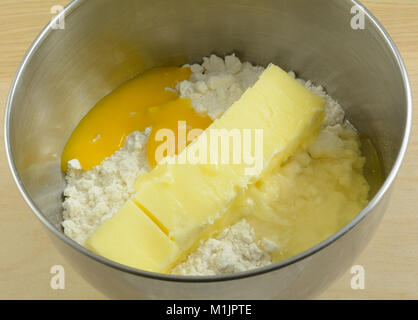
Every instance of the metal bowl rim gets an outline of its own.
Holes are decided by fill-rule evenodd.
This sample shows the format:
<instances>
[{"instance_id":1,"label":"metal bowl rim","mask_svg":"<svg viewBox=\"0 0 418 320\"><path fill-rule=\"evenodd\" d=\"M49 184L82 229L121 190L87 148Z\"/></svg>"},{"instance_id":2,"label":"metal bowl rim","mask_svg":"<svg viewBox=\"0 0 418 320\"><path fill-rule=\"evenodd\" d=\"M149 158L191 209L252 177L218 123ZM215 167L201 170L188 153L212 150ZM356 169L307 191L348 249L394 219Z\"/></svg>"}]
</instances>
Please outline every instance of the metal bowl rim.
<instances>
[{"instance_id":1,"label":"metal bowl rim","mask_svg":"<svg viewBox=\"0 0 418 320\"><path fill-rule=\"evenodd\" d=\"M27 64L31 61L32 56L52 31L51 27L58 17L50 21L33 42L27 51L18 69L10 89L6 105L4 132L6 156L14 180L25 201L36 216L53 234L68 245L90 258L109 267L134 275L160 280L178 282L191 282L196 283L229 281L259 275L280 269L304 259L325 248L354 228L377 204L389 189L397 175L406 152L410 135L412 122L412 95L408 75L404 63L396 46L388 33L375 17L357 0L349 0L352 4L360 7L375 26L392 52L402 76L406 101L407 114L401 147L391 170L384 183L374 197L362 211L349 223L331 236L311 248L285 260L263 267L234 274L211 276L185 276L164 274L145 271L123 265L100 256L86 249L68 237L47 220L33 202L25 189L16 169L12 155L10 140L10 121L12 105L16 89ZM79 8L86 0L72 0L61 13L67 16Z\"/></svg>"}]
</instances>

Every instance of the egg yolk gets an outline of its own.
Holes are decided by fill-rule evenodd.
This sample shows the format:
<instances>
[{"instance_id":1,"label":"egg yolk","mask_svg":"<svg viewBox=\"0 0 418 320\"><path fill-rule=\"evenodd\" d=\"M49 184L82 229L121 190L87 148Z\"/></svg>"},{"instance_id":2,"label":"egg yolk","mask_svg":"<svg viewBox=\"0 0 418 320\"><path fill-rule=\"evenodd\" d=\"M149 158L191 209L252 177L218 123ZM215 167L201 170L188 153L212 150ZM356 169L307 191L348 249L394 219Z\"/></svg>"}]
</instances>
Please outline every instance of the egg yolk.
<instances>
[{"instance_id":1,"label":"egg yolk","mask_svg":"<svg viewBox=\"0 0 418 320\"><path fill-rule=\"evenodd\" d=\"M170 148L168 148L164 154L164 156L178 154L192 141L187 139L187 137L192 129L198 129L205 130L212 122L211 118L196 113L191 104L191 100L180 98L162 105L148 108L147 116L152 124L152 131L147 144L147 159L150 166L153 167L162 159L158 156L157 149L163 142L174 143L173 153L170 153ZM170 137L165 137L164 131L161 138L157 137L159 130L166 130L168 129L175 141L167 141ZM183 138L180 131L184 131Z\"/></svg>"},{"instance_id":2,"label":"egg yolk","mask_svg":"<svg viewBox=\"0 0 418 320\"><path fill-rule=\"evenodd\" d=\"M189 99L183 99L173 90L178 82L189 79L191 72L189 67L165 67L152 69L125 83L105 97L94 106L80 122L71 135L63 151L61 161L61 170L66 172L68 160L78 159L83 169L88 170L100 164L105 158L110 156L124 145L126 137L134 131L142 131L151 126L152 130L147 146L147 159L151 167L156 166L155 151L162 142L155 140L155 136L159 129L168 129L178 135L178 122L186 122L187 130L196 129L206 129L212 122L208 116L201 115L195 112ZM183 148L177 147L176 154Z\"/></svg>"}]
</instances>

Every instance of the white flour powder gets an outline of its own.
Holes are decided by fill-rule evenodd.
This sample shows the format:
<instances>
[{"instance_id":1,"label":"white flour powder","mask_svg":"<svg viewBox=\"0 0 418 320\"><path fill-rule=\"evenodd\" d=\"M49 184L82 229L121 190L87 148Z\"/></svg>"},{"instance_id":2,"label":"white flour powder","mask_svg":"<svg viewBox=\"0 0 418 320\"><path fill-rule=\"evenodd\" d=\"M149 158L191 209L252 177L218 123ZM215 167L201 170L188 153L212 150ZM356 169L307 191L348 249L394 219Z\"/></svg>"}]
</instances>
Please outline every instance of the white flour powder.
<instances>
[{"instance_id":1,"label":"white flour powder","mask_svg":"<svg viewBox=\"0 0 418 320\"><path fill-rule=\"evenodd\" d=\"M230 227L227 227L216 239L212 238L208 239L199 246L196 251L190 254L185 262L181 263L172 270L172 274L189 275L206 275L227 274L241 272L271 264L271 258L269 253L275 249L275 244L267 239L263 239L260 244L256 242L255 234L253 229L244 218Z\"/></svg>"},{"instance_id":2,"label":"white flour powder","mask_svg":"<svg viewBox=\"0 0 418 320\"><path fill-rule=\"evenodd\" d=\"M146 160L146 144L151 131L148 127L143 133L135 132L127 137L124 147L105 160L99 165L88 171L83 171L78 160L69 160L66 178L67 185L64 191L63 214L64 220L62 224L66 235L82 245L94 230L106 219L110 217L119 210L122 205L134 195L134 191L133 184L139 175L149 170Z\"/></svg>"},{"instance_id":3,"label":"white flour powder","mask_svg":"<svg viewBox=\"0 0 418 320\"><path fill-rule=\"evenodd\" d=\"M244 91L253 85L264 70L264 67L254 66L247 62L243 63L234 55L227 56L225 60L212 54L209 58L204 57L202 65L196 64L190 66L192 73L189 81L183 81L177 85L177 89L181 97L191 99L193 106L198 113L203 113L207 114L214 120L220 117L226 109L227 109L236 101L240 98Z\"/></svg>"},{"instance_id":4,"label":"white flour powder","mask_svg":"<svg viewBox=\"0 0 418 320\"><path fill-rule=\"evenodd\" d=\"M125 146L98 166L86 172L82 171L77 160L70 161L66 178L67 186L64 192L65 200L63 204L64 212L64 220L63 225L65 234L82 245L95 228L101 224L103 220L112 216L134 193L132 186L137 177L149 170L146 161L145 147L151 129L143 133L135 132L127 138ZM177 90L181 97L191 99L193 106L198 113L206 113L213 119L219 118L234 102L240 98L244 91L255 83L265 68L242 62L232 54L223 59L213 55L203 59L202 65L195 64L190 66L193 73L188 81L178 83ZM173 273L185 275L212 275L239 272L271 264L270 252L274 250L275 244L265 239L258 243L253 229L244 219L226 229L215 239L208 239L182 263L173 269ZM344 112L340 105L327 94L321 86L314 86L311 81L298 80L310 90L325 99L327 115L322 127L341 125L344 120ZM295 73L290 73L294 77Z\"/></svg>"}]
</instances>

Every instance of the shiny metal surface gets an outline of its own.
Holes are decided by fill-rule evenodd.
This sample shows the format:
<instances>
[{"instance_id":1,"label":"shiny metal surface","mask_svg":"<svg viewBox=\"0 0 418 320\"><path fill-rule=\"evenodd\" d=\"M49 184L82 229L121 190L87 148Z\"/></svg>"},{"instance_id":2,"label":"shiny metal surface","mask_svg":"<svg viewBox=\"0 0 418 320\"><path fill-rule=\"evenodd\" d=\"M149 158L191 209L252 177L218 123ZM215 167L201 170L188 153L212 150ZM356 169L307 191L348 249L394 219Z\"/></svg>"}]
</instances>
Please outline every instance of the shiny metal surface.
<instances>
[{"instance_id":1,"label":"shiny metal surface","mask_svg":"<svg viewBox=\"0 0 418 320\"><path fill-rule=\"evenodd\" d=\"M394 44L379 23L366 10L366 29L354 30L350 27L351 9L357 2L346 0L232 0L228 1L208 0L123 0L75 0L65 10L65 30L53 30L48 25L33 44L24 59L10 91L5 120L6 149L11 169L17 184L29 206L50 232L51 238L57 247L89 282L109 296L119 298L304 298L320 292L349 267L371 238L384 212L390 189L405 153L411 126L411 93L404 65ZM193 278L154 274L125 267L89 252L64 236L59 225L61 218L61 194L64 184L59 162L64 145L73 129L86 112L101 98L124 81L151 67L195 62L211 53L222 55L235 52L244 60L263 65L272 62L296 71L299 76L322 84L345 108L348 117L360 131L372 137L381 154L387 179L374 199L351 223L328 239L302 254L274 265L231 276Z\"/></svg>"}]
</instances>

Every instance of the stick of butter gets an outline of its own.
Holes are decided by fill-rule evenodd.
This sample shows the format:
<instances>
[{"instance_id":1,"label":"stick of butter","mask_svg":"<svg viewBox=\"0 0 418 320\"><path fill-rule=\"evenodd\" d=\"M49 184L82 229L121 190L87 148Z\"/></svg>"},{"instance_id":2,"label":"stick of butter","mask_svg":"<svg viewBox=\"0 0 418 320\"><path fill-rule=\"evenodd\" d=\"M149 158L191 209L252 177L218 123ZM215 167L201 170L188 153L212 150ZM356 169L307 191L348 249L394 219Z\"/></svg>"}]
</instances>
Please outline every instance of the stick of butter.
<instances>
[{"instance_id":1,"label":"stick of butter","mask_svg":"<svg viewBox=\"0 0 418 320\"><path fill-rule=\"evenodd\" d=\"M94 252L116 262L141 269L146 270L159 270L161 265L166 265L173 260L177 256L179 251L177 245L137 206L129 199L124 206L114 215L109 219L105 220L94 232L92 236L87 239L85 247Z\"/></svg>"},{"instance_id":2,"label":"stick of butter","mask_svg":"<svg viewBox=\"0 0 418 320\"><path fill-rule=\"evenodd\" d=\"M127 265L158 272L164 272L200 240L203 234L227 211L233 200L250 185L259 180L261 174L266 174L270 167L280 165L299 148L310 143L317 133L325 114L323 99L313 94L297 81L277 66L270 64L253 87L249 88L227 111L198 137L171 162L166 161L158 164L152 171L139 177L134 186L136 191L133 201L165 234L164 244L155 244L155 249L137 253L133 251L128 254L139 256L136 260L123 259L122 255L117 256L119 262L123 260ZM195 163L181 163L178 159L187 157L187 152L198 146L205 146L207 153L211 153L214 141L208 138L213 130L240 131L262 129L262 171L248 174L249 164L245 162L237 163ZM89 239L90 249L109 258L105 243L115 242L122 246L135 247L135 245L123 242L111 232L112 217L106 227L106 232L101 225ZM176 250L171 250L165 261L152 257L155 251L167 246L166 241L175 241ZM149 235L138 230L138 235L132 235L132 241L145 241ZM142 257L152 260L152 263L139 263ZM252 139L250 149L254 149L256 140ZM233 157L233 148L230 148L229 160ZM113 240L106 239L107 234ZM100 252L95 248L100 245ZM125 248L126 255L130 251ZM101 234L100 240L96 235Z\"/></svg>"}]
</instances>

